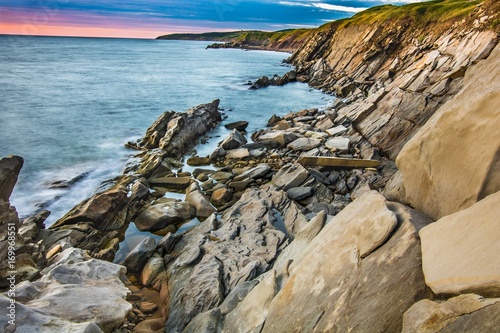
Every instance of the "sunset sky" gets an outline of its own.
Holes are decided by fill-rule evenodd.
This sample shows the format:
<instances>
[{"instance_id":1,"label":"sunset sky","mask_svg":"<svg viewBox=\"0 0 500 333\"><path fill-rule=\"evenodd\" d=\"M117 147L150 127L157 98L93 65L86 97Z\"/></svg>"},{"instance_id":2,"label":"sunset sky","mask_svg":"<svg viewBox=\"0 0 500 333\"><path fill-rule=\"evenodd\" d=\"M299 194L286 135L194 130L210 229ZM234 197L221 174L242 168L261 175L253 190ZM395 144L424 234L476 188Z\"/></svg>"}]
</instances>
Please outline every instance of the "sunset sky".
<instances>
[{"instance_id":1,"label":"sunset sky","mask_svg":"<svg viewBox=\"0 0 500 333\"><path fill-rule=\"evenodd\" d=\"M264 0L243 1L239 0L218 0L214 1L192 0L139 0L132 3L122 0L103 0L98 3L90 0L0 0L0 34L114 37L153 38L163 34L181 32L197 32L243 30L255 29L262 30L278 30L301 27L315 27L327 22L350 16L357 12L370 7L383 4L401 4L421 1L423 0L288 0L284 1Z\"/></svg>"}]
</instances>

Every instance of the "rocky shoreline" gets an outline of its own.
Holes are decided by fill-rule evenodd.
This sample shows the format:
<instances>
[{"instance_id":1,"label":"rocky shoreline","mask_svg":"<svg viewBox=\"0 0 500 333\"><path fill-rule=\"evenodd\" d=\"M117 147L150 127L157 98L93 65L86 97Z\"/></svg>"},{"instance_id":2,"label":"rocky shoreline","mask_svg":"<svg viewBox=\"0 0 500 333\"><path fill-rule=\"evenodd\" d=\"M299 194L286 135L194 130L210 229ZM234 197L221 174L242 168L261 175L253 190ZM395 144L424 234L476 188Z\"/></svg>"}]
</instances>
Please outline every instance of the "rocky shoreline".
<instances>
[{"instance_id":1,"label":"rocky shoreline","mask_svg":"<svg viewBox=\"0 0 500 333\"><path fill-rule=\"evenodd\" d=\"M6 332L117 332L470 332L497 332L500 325L500 233L500 145L498 107L500 100L500 50L497 31L490 26L499 19L496 3L487 0L460 23L438 24L421 41L415 34L421 33L404 22L381 22L380 26L356 25L319 31L294 53L289 61L298 67L283 78L258 79L252 88L302 81L336 95L340 98L327 110L309 109L270 117L267 128L249 134L244 121L225 125L233 130L208 157L189 153L196 143L223 122L218 100L180 112L165 112L147 131L143 139L126 145L138 151L139 160L100 192L83 201L48 229L42 224L50 212L44 211L22 221L8 202L24 160L14 155L0 160L0 253L3 259L15 251L17 323L14 328L5 317L0 319L0 326ZM131 221L140 230L163 238L145 237L118 265L112 263ZM9 261L1 261L0 287L11 288ZM168 199L165 194L172 191L186 193L183 200ZM9 225L17 230L15 245L9 244ZM9 292L0 295L0 307L9 307ZM192 172L183 171L183 159L188 154ZM195 224L188 231L178 232L185 222Z\"/></svg>"}]
</instances>

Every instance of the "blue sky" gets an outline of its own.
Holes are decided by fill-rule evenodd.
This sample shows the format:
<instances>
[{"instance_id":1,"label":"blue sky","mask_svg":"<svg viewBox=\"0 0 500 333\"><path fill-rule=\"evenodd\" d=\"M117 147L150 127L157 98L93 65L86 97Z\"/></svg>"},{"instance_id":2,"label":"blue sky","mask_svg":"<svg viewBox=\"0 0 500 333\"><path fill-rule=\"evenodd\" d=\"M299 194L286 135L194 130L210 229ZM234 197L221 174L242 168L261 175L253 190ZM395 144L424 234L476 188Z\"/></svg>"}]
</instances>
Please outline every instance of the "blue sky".
<instances>
[{"instance_id":1,"label":"blue sky","mask_svg":"<svg viewBox=\"0 0 500 333\"><path fill-rule=\"evenodd\" d=\"M4 29L22 26L24 30L42 33L50 28L59 27L61 34L72 29L88 30L87 32L102 30L111 32L118 29L133 30L144 32L150 31L152 38L157 33L216 31L249 29L268 30L276 30L299 27L314 27L330 21L350 16L357 12L370 7L383 4L402 4L421 0L287 0L280 1L264 0L243 1L239 0L219 0L213 1L191 0L178 1L174 0L145 0L130 2L119 0L103 0L98 3L88 0L0 0L0 28Z\"/></svg>"}]
</instances>

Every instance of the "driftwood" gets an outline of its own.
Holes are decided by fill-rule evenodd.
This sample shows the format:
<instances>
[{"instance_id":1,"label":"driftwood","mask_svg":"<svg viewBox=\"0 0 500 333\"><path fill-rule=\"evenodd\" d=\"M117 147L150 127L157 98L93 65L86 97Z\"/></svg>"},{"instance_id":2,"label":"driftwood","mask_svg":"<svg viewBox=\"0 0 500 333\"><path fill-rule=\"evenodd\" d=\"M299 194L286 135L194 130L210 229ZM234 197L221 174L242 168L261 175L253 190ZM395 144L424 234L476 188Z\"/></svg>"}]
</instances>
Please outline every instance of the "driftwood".
<instances>
[{"instance_id":1,"label":"driftwood","mask_svg":"<svg viewBox=\"0 0 500 333\"><path fill-rule=\"evenodd\" d=\"M333 167L356 168L372 168L380 166L380 161L374 160L353 159L349 158L323 157L302 157L297 161L304 166L318 166Z\"/></svg>"}]
</instances>

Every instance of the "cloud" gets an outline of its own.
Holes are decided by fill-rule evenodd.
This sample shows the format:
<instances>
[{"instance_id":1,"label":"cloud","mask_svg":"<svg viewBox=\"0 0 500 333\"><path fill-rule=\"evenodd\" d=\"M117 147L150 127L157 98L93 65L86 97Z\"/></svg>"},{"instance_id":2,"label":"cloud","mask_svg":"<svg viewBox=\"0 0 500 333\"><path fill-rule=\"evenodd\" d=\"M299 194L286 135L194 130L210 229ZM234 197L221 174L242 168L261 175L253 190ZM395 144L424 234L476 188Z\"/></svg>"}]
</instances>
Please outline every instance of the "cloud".
<instances>
[{"instance_id":1,"label":"cloud","mask_svg":"<svg viewBox=\"0 0 500 333\"><path fill-rule=\"evenodd\" d=\"M367 9L367 7L352 7L348 6L336 5L325 3L319 3L315 2L309 3L302 2L280 1L279 4L289 6L301 6L305 7L318 8L324 10L333 11L337 11L351 13L356 13Z\"/></svg>"}]
</instances>

